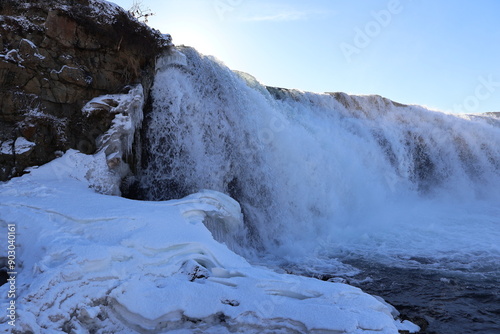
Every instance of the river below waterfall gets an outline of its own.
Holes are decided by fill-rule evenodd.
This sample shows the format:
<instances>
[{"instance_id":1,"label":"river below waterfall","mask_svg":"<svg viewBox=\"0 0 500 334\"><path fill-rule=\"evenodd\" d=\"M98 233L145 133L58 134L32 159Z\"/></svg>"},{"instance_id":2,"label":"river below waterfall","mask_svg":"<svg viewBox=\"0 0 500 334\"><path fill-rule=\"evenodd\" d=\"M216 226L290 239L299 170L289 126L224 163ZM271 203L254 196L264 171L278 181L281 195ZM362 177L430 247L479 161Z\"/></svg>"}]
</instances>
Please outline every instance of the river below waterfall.
<instances>
[{"instance_id":1,"label":"river below waterfall","mask_svg":"<svg viewBox=\"0 0 500 334\"><path fill-rule=\"evenodd\" d=\"M350 284L361 288L366 292L383 297L388 302L397 308L402 318L411 320L422 328L422 333L434 334L459 333L463 334L490 333L500 333L500 309L499 278L498 273L488 273L464 271L449 272L451 271L392 267L359 259L353 259L347 262L363 271L359 274L346 279Z\"/></svg>"}]
</instances>

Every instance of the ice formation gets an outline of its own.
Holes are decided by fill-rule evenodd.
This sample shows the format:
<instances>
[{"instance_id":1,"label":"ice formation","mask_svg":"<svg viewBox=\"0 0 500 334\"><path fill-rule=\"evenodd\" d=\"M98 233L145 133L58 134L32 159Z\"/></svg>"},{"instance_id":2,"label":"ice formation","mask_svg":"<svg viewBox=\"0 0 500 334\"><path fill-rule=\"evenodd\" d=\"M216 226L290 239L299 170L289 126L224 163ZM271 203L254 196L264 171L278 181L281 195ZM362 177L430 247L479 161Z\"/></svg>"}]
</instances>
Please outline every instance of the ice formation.
<instances>
[{"instance_id":1,"label":"ice formation","mask_svg":"<svg viewBox=\"0 0 500 334\"><path fill-rule=\"evenodd\" d=\"M119 94L105 95L92 99L83 107L82 112L87 116L96 113L104 112L111 113L114 117L112 124L109 130L97 139L98 153L103 153L106 157L106 162L109 168L109 174L113 176L114 182L106 184L107 186L99 186L99 192L114 195L120 195L120 185L122 178L129 174L129 166L123 161L126 155L130 154L134 140L136 131L142 126L144 99L143 88L140 84L134 87L130 87L128 94ZM89 179L95 180L100 177L90 175L93 171L89 171Z\"/></svg>"}]
</instances>

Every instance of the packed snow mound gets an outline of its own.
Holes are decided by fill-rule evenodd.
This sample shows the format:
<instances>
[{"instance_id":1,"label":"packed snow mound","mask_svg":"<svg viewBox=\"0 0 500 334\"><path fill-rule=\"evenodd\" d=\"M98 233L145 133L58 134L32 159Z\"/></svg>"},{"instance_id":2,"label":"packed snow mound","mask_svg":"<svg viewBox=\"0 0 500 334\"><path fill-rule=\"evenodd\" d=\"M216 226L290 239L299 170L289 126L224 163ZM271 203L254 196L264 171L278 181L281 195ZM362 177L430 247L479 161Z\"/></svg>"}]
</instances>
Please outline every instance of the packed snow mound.
<instances>
[{"instance_id":1,"label":"packed snow mound","mask_svg":"<svg viewBox=\"0 0 500 334\"><path fill-rule=\"evenodd\" d=\"M98 175L99 166L106 166L104 154L90 156L69 150L64 156L25 175L0 185L0 224L4 233L9 223L16 226L17 271L16 312L15 327L9 325L5 310L0 316L1 332L8 333L180 333L228 333L232 332L259 333L398 333L398 329L419 329L411 323L394 320L392 307L355 287L298 276L279 274L267 269L254 267L222 243L215 240L203 221L211 217L231 233L243 228L241 210L237 202L222 193L205 190L182 199L157 202L136 201L97 193L90 187L93 181L88 176L92 169ZM5 260L6 238L2 238L1 251ZM0 294L6 297L8 283L0 287ZM9 300L2 299L0 308L6 310Z\"/></svg>"}]
</instances>

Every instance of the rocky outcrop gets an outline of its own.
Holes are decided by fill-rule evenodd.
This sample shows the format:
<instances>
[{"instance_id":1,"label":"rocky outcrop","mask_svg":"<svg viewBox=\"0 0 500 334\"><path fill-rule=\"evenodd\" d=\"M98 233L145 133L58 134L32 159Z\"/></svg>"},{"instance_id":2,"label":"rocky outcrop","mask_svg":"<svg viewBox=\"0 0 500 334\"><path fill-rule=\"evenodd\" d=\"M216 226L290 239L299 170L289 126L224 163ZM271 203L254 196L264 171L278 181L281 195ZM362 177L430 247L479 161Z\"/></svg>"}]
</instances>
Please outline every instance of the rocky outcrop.
<instances>
[{"instance_id":1,"label":"rocky outcrop","mask_svg":"<svg viewBox=\"0 0 500 334\"><path fill-rule=\"evenodd\" d=\"M110 94L128 93L132 86L142 84L146 98L153 79L155 58L158 54L171 45L170 39L134 19L131 15L119 7L110 3L96 0L62 0L38 1L1 0L0 8L0 181L21 174L26 167L45 163L55 158L58 152L73 148L86 153L93 153L96 149L96 139L104 134L110 128L115 115L111 113L82 113L82 108L95 97Z\"/></svg>"}]
</instances>

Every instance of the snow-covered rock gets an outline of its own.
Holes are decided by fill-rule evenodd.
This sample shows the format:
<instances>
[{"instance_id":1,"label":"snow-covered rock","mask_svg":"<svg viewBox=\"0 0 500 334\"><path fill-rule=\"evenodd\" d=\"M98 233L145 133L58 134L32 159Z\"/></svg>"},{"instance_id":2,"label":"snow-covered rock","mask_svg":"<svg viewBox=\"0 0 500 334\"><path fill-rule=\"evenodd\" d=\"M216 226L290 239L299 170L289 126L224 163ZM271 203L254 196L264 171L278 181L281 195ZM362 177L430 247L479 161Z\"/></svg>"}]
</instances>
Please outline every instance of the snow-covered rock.
<instances>
[{"instance_id":1,"label":"snow-covered rock","mask_svg":"<svg viewBox=\"0 0 500 334\"><path fill-rule=\"evenodd\" d=\"M15 140L14 145L14 151L16 155L19 155L28 153L37 145L23 137L19 137Z\"/></svg>"},{"instance_id":2,"label":"snow-covered rock","mask_svg":"<svg viewBox=\"0 0 500 334\"><path fill-rule=\"evenodd\" d=\"M14 140L8 140L4 142L0 145L0 154L5 155L18 155L29 154L34 148L37 145L23 137L19 137Z\"/></svg>"},{"instance_id":3,"label":"snow-covered rock","mask_svg":"<svg viewBox=\"0 0 500 334\"><path fill-rule=\"evenodd\" d=\"M0 154L5 155L12 155L13 153L13 140L8 140L1 143L0 148Z\"/></svg>"}]
</instances>

